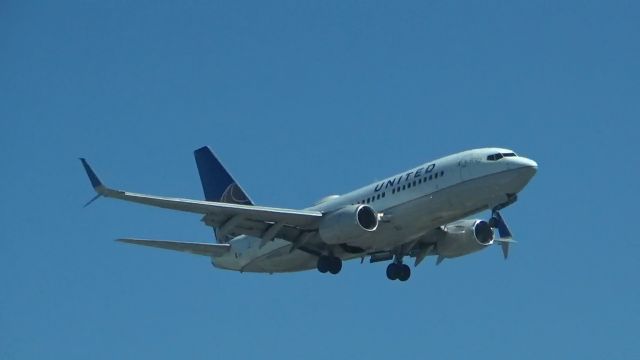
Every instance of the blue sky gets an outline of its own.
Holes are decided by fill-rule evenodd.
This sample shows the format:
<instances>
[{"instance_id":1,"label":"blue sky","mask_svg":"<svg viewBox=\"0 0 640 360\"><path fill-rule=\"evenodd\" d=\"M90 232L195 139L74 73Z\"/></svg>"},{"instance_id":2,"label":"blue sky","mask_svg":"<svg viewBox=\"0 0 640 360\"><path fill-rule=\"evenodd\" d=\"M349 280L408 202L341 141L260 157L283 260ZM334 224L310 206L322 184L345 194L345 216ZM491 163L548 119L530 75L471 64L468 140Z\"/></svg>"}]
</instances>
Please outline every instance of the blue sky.
<instances>
[{"instance_id":1,"label":"blue sky","mask_svg":"<svg viewBox=\"0 0 640 360\"><path fill-rule=\"evenodd\" d=\"M521 2L379 2L349 1L213 2L113 1L40 2L4 1L0 9L0 150L3 155L0 194L0 359L256 358L265 357L324 359L328 356L339 358L638 358L640 247L635 229L638 192L637 136L640 113L640 6L633 1ZM505 263L497 247L436 266L431 258L415 270L409 283L391 282L384 277L385 264L346 263L340 276L328 277L313 271L282 275L242 274L213 269L206 258L118 244L113 239L125 236L202 241L213 240L197 216L108 200L81 207L93 194L77 157L87 157L107 184L133 191L194 198L203 198L191 151L203 145L210 145L258 204L299 209L328 194L341 193L446 154L481 146L504 146L537 160L541 169L515 205L503 212L519 241Z\"/></svg>"}]
</instances>

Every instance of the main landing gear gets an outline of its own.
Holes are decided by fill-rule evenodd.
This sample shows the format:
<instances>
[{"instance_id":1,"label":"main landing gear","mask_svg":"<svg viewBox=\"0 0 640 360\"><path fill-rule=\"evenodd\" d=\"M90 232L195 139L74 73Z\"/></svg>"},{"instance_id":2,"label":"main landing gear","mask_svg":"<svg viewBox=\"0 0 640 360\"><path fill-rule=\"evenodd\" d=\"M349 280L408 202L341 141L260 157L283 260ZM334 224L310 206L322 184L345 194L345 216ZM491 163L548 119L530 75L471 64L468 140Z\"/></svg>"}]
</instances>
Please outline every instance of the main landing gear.
<instances>
[{"instance_id":1,"label":"main landing gear","mask_svg":"<svg viewBox=\"0 0 640 360\"><path fill-rule=\"evenodd\" d=\"M317 268L319 272L324 273L338 274L342 268L342 261L339 257L323 255L318 258L317 264Z\"/></svg>"},{"instance_id":2,"label":"main landing gear","mask_svg":"<svg viewBox=\"0 0 640 360\"><path fill-rule=\"evenodd\" d=\"M388 265L386 272L387 278L390 280L395 280L406 281L410 278L411 270L409 266L400 262L393 262Z\"/></svg>"}]
</instances>

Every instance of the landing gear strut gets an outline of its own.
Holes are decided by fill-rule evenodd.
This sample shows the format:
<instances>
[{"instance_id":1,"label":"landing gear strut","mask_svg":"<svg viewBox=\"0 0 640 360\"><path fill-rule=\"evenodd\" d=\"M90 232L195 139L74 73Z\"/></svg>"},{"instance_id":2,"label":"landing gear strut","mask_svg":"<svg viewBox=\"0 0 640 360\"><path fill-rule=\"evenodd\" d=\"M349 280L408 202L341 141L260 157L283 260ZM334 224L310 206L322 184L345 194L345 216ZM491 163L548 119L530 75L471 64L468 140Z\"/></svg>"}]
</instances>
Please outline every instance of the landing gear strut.
<instances>
[{"instance_id":1,"label":"landing gear strut","mask_svg":"<svg viewBox=\"0 0 640 360\"><path fill-rule=\"evenodd\" d=\"M339 257L323 255L318 258L317 264L317 268L319 272L324 273L338 274L342 268L342 261Z\"/></svg>"},{"instance_id":2,"label":"landing gear strut","mask_svg":"<svg viewBox=\"0 0 640 360\"><path fill-rule=\"evenodd\" d=\"M395 280L406 281L410 278L411 270L409 266L405 264L393 262L388 265L386 272L387 278L390 280Z\"/></svg>"}]
</instances>

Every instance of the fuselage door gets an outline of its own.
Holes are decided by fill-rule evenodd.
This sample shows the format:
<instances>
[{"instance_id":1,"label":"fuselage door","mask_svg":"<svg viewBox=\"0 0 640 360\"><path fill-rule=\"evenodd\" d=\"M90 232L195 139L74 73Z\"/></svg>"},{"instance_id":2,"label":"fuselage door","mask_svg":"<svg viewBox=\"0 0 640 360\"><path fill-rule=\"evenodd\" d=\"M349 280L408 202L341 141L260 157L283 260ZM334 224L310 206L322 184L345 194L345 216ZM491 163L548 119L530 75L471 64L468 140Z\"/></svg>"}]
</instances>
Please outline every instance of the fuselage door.
<instances>
[{"instance_id":1,"label":"fuselage door","mask_svg":"<svg viewBox=\"0 0 640 360\"><path fill-rule=\"evenodd\" d=\"M458 162L458 166L460 171L460 177L461 181L465 181L468 171L469 163L468 159L464 158L463 158Z\"/></svg>"},{"instance_id":2,"label":"fuselage door","mask_svg":"<svg viewBox=\"0 0 640 360\"><path fill-rule=\"evenodd\" d=\"M472 177L472 173L474 166L475 162L473 158L467 157L464 158L460 159L459 163L461 181L465 181L471 179Z\"/></svg>"}]
</instances>

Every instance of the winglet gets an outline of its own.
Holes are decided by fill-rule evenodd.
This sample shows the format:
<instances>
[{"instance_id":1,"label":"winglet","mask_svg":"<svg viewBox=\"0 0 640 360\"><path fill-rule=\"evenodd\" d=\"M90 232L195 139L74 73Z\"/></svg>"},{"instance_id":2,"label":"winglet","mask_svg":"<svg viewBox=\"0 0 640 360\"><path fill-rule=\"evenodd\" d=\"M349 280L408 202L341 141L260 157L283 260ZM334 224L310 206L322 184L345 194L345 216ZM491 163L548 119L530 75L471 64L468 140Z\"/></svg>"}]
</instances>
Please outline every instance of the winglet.
<instances>
[{"instance_id":1,"label":"winglet","mask_svg":"<svg viewBox=\"0 0 640 360\"><path fill-rule=\"evenodd\" d=\"M506 223L504 219L498 210L494 209L492 212L492 216L495 220L498 230L500 237L501 238L496 240L501 244L502 253L505 260L508 258L509 252L509 247L510 243L515 243L512 237L512 234Z\"/></svg>"},{"instance_id":2,"label":"winglet","mask_svg":"<svg viewBox=\"0 0 640 360\"><path fill-rule=\"evenodd\" d=\"M92 169L88 163L85 158L79 158L85 170L94 189L98 194L88 201L83 207L87 207L88 206L103 195L104 186L100 180Z\"/></svg>"},{"instance_id":3,"label":"winglet","mask_svg":"<svg viewBox=\"0 0 640 360\"><path fill-rule=\"evenodd\" d=\"M85 158L80 158L80 160L87 174L94 189L96 189L103 186L102 182L100 180L92 169L88 163Z\"/></svg>"},{"instance_id":4,"label":"winglet","mask_svg":"<svg viewBox=\"0 0 640 360\"><path fill-rule=\"evenodd\" d=\"M499 234L501 238L512 238L512 234L502 216L499 211L495 210L494 209L492 216L496 218L497 220L497 225Z\"/></svg>"},{"instance_id":5,"label":"winglet","mask_svg":"<svg viewBox=\"0 0 640 360\"><path fill-rule=\"evenodd\" d=\"M505 260L508 258L509 252L509 248L510 244L514 243L518 243L517 242L511 238L502 238L495 240L501 245L503 256Z\"/></svg>"},{"instance_id":6,"label":"winglet","mask_svg":"<svg viewBox=\"0 0 640 360\"><path fill-rule=\"evenodd\" d=\"M88 206L96 200L102 196L102 194L98 194L95 196L86 203L85 204L83 207L86 208Z\"/></svg>"}]
</instances>

